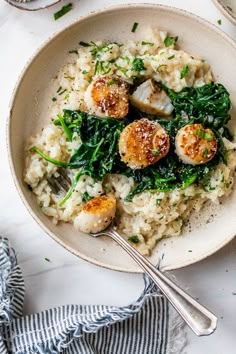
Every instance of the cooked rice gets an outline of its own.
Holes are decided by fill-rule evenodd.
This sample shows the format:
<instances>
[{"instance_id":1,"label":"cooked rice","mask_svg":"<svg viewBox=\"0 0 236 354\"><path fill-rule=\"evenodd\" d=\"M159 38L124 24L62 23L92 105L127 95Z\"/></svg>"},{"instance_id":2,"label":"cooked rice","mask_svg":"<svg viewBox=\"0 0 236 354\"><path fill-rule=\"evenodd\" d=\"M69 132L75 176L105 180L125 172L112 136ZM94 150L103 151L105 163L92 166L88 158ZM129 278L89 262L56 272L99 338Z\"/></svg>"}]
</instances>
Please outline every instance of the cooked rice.
<instances>
[{"instance_id":1,"label":"cooked rice","mask_svg":"<svg viewBox=\"0 0 236 354\"><path fill-rule=\"evenodd\" d=\"M186 189L155 193L145 192L135 196L132 202L126 202L125 198L134 185L134 179L121 175L108 175L103 182L98 182L87 176L81 177L71 197L62 208L57 205L63 195L54 195L46 179L57 171L57 166L47 162L35 153L27 153L24 181L33 188L32 189L43 212L52 218L54 224L60 221L71 222L78 229L77 217L83 205L83 195L86 191L92 197L113 191L117 199L117 223L119 232L126 238L137 234L140 241L136 246L143 255L148 255L160 238L180 235L184 221L193 210L199 211L204 203L209 200L216 204L222 196L228 196L233 188L236 163L236 144L228 142L225 138L225 145L229 151L228 166L221 163L212 171L208 190L193 184ZM161 81L171 89L178 91L187 86L199 86L212 81L212 74L208 63L198 57L194 57L181 50L176 50L173 45L166 48L164 44L166 33L148 29L142 41L137 42L129 41L121 46L115 43L109 44L109 50L103 53L100 60L109 63L109 75L115 74L121 76L125 81L132 83L135 72L130 69L134 58L138 57L143 59L146 69L143 73L144 77L152 77L157 81ZM94 75L95 63L90 51L90 47L79 47L78 54L70 54L70 63L62 68L53 83L54 87L62 87L63 94L55 93L56 99L52 104L50 118L54 118L65 109L78 109L86 112L86 107L83 99L85 91ZM27 150L34 144L54 159L67 161L80 144L79 138L75 135L72 142L68 142L62 128L49 123L39 134L31 138ZM186 64L190 68L187 76L181 79L180 71ZM142 42L152 42L153 45L143 45ZM76 174L79 170L72 170L71 175ZM96 44L101 45L101 41Z\"/></svg>"}]
</instances>

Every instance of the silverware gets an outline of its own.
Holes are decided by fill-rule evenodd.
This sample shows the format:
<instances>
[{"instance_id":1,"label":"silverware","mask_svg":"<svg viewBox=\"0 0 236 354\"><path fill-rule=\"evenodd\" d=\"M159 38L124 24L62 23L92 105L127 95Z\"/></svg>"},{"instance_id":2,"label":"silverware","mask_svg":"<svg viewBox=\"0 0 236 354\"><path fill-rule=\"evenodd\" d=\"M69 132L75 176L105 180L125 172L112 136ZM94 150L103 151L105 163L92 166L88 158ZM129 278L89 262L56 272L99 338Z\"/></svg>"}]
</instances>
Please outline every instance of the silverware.
<instances>
[{"instance_id":1,"label":"silverware","mask_svg":"<svg viewBox=\"0 0 236 354\"><path fill-rule=\"evenodd\" d=\"M70 178L67 173L66 169L62 167L59 167L55 173L50 177L47 178L47 181L53 193L58 194L61 190L65 192L67 192L69 189L71 185L71 182Z\"/></svg>"},{"instance_id":2,"label":"silverware","mask_svg":"<svg viewBox=\"0 0 236 354\"><path fill-rule=\"evenodd\" d=\"M144 271L153 281L167 298L180 315L197 336L211 335L215 330L217 325L217 317L203 306L199 303L171 280L152 264L134 248L117 232L113 226L110 226L103 231L96 233L91 233L91 237L98 237L104 235L111 237L115 241L123 248ZM69 178L64 168L60 168L56 173L47 180L54 193L58 193L61 190L67 191Z\"/></svg>"},{"instance_id":3,"label":"silverware","mask_svg":"<svg viewBox=\"0 0 236 354\"><path fill-rule=\"evenodd\" d=\"M98 233L90 234L91 236L96 237L104 235L109 236L119 244L134 260L154 282L185 321L197 336L209 335L215 331L217 324L217 317L179 287L171 280L153 265L135 249L111 226L105 230Z\"/></svg>"}]
</instances>

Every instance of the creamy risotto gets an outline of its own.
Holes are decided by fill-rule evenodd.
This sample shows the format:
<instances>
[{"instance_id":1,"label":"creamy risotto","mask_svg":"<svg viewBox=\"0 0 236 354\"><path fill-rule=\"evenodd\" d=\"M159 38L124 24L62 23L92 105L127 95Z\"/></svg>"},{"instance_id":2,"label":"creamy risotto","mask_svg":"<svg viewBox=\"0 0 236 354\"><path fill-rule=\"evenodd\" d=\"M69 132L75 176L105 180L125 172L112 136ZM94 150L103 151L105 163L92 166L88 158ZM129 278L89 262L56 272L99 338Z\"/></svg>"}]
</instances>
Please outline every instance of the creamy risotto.
<instances>
[{"instance_id":1,"label":"creamy risotto","mask_svg":"<svg viewBox=\"0 0 236 354\"><path fill-rule=\"evenodd\" d=\"M131 40L125 43L80 42L79 48L70 51L68 63L60 71L52 84L55 89L51 104L51 112L48 118L49 123L39 134L32 136L26 149L26 157L24 179L35 195L43 213L52 218L52 223L68 222L73 224L76 229L80 229L80 213L85 204L92 198L110 194L116 198L116 208L115 221L119 232L135 246L143 255L148 255L159 240L165 237L176 236L180 234L184 222L193 210L200 211L206 200L217 204L222 196L228 196L233 189L236 161L236 145L225 125L230 118L228 114L230 107L229 95L222 85L214 84L211 70L208 63L202 58L189 54L178 48L178 37L173 37L164 32L148 28L141 41L135 42ZM69 193L52 187L52 181L60 177L62 167L72 186ZM141 120L141 128L130 137L131 128ZM191 131L186 136L178 134L187 125ZM103 135L96 137L96 129L107 129ZM151 130L145 135L142 130L149 124ZM138 150L143 142L138 139L144 138L145 149ZM163 150L163 136L163 130L167 139ZM187 143L182 143L181 139L187 138ZM98 138L100 143L93 143ZM189 150L194 145L193 152ZM106 102L108 95L110 102Z\"/></svg>"}]
</instances>

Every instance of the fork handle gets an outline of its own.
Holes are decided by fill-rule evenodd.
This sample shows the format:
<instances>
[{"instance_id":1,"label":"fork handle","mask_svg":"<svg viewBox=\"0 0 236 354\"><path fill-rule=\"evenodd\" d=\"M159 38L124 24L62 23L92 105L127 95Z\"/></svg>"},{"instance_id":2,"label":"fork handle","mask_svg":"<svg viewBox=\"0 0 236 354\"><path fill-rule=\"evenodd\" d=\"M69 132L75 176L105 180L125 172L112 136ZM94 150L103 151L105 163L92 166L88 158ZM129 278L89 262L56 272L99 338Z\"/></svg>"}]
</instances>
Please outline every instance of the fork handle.
<instances>
[{"instance_id":1,"label":"fork handle","mask_svg":"<svg viewBox=\"0 0 236 354\"><path fill-rule=\"evenodd\" d=\"M210 335L216 329L217 323L217 317L199 303L179 287L154 266L134 248L120 235L112 228L109 228L102 233L109 236L119 244L134 260L154 282L185 321L197 336Z\"/></svg>"}]
</instances>

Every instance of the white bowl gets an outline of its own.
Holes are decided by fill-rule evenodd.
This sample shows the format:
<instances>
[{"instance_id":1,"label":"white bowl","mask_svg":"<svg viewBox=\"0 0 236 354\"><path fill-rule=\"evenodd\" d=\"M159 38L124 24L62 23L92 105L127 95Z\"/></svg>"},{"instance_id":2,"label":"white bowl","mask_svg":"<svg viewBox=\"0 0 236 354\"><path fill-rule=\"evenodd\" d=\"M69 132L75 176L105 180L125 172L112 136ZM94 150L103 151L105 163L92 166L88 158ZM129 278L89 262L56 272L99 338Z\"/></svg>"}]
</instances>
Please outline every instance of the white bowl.
<instances>
[{"instance_id":1,"label":"white bowl","mask_svg":"<svg viewBox=\"0 0 236 354\"><path fill-rule=\"evenodd\" d=\"M101 266L116 270L131 272L141 272L139 268L122 249L111 240L104 237L96 239L75 230L71 224L62 223L56 227L49 218L42 213L34 197L23 181L24 157L24 148L28 137L38 131L48 122L47 109L52 96L50 81L56 74L67 58L69 50L75 48L80 40L86 41L103 39L123 42L130 38L137 40L142 34L142 28L148 26L158 27L171 33L179 36L179 46L188 52L198 54L209 62L217 80L225 85L231 94L233 106L236 107L236 85L232 78L236 77L236 68L235 64L236 52L236 45L232 40L217 28L203 19L186 12L173 8L157 5L138 4L117 6L91 14L78 20L52 37L40 48L27 65L16 87L12 100L8 128L8 147L10 164L14 180L19 193L25 205L38 224L55 240L68 250L86 260ZM158 243L150 260L155 264L164 253L162 264L163 269L173 269L180 268L201 260L217 251L226 244L234 237L236 230L236 216L235 212L236 192L234 191L217 213L212 222L208 223L201 212L197 222L197 227L190 233L186 229L182 236L169 238ZM131 29L134 22L139 22L139 30L132 34ZM226 64L222 66L222 59ZM235 118L235 110L232 114Z\"/></svg>"},{"instance_id":2,"label":"white bowl","mask_svg":"<svg viewBox=\"0 0 236 354\"><path fill-rule=\"evenodd\" d=\"M236 25L236 4L235 0L212 0L213 2L226 18L228 18L229 21L235 25Z\"/></svg>"},{"instance_id":3,"label":"white bowl","mask_svg":"<svg viewBox=\"0 0 236 354\"><path fill-rule=\"evenodd\" d=\"M20 2L15 0L4 0L7 2L11 5L21 10L31 11L35 11L44 9L52 6L57 3L61 1L62 0L36 0L24 2Z\"/></svg>"}]
</instances>

